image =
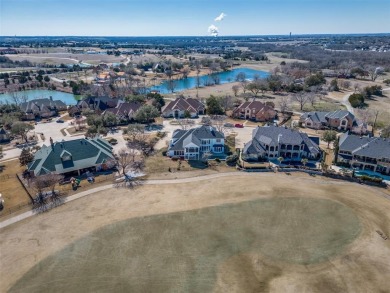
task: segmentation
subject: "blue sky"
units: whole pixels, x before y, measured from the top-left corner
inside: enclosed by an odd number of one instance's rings
[[[219,29],[220,35],[257,35],[288,34],[291,30],[293,34],[345,33],[390,33],[390,0],[206,0],[61,0],[0,0],[0,35],[17,35],[22,36],[41,35],[124,36],[172,36],[181,35],[199,36],[208,35],[207,28],[214,23]],[[222,21],[215,23],[214,19],[223,12],[228,16]]]

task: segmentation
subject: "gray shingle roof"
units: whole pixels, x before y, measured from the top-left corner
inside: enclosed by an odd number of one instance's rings
[[[197,128],[196,128],[185,131],[183,130],[175,131],[172,137],[178,139],[173,146],[168,149],[173,150],[183,150],[184,146],[191,142],[200,147],[200,139],[216,139],[218,138],[223,139],[225,135],[221,132],[217,131],[214,127],[208,126],[202,126]]]
[[[112,148],[109,143],[97,137],[93,139],[78,139],[67,141],[56,142],[51,146],[44,146],[35,154],[33,162],[28,165],[28,170],[33,171],[35,175],[41,175],[50,172],[54,172],[60,174],[94,166],[98,164],[102,163],[106,160],[113,159]],[[67,155],[71,155],[71,160],[63,161],[62,158]]]
[[[204,110],[205,109],[205,105],[198,100],[197,99],[189,98],[184,98],[180,97],[175,100],[170,102],[162,108],[162,113],[173,110],[178,110],[183,111],[187,110],[191,112],[196,112],[200,110]]]
[[[319,146],[315,142],[309,138],[307,134],[291,129],[283,127],[279,127],[271,125],[271,126],[258,127],[253,130],[252,136],[252,140],[246,144],[243,150],[244,154],[250,154],[261,153],[265,151],[265,145],[276,146],[280,144],[295,145],[299,145],[304,144],[306,151],[316,154],[320,152]]]
[[[48,98],[44,98],[42,99],[36,99],[25,102],[20,104],[20,109],[25,113],[37,111],[48,111],[51,109],[61,109],[66,108],[66,104],[60,100],[52,100]]]
[[[362,137],[355,135],[349,135],[347,132],[340,137],[339,146],[340,150],[347,151],[351,152],[353,155],[357,155],[362,156],[379,159],[385,158],[390,159],[390,139],[388,139],[377,137]]]
[[[354,115],[348,111],[344,110],[338,110],[331,112],[317,111],[307,112],[301,115],[301,119],[303,119],[310,118],[313,122],[320,123],[327,123],[329,119],[341,119],[345,117],[349,117],[352,121],[353,120],[355,119]]]
[[[235,113],[248,108],[252,111],[254,110],[256,111],[251,113],[253,114],[256,114],[261,111],[265,112],[266,111],[273,110],[275,109],[259,101],[255,101],[257,100],[253,101],[248,101],[241,104],[236,108],[233,111],[233,113]]]

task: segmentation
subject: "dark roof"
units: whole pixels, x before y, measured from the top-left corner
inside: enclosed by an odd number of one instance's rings
[[[34,161],[28,165],[28,170],[33,171],[35,175],[40,175],[45,173],[54,172],[59,174],[85,168],[91,167],[103,162],[104,160],[113,159],[112,148],[109,143],[97,137],[93,139],[79,139],[57,142],[50,146],[43,146],[34,156]],[[61,160],[66,156],[70,156],[72,160]]]
[[[348,111],[344,110],[338,110],[331,112],[317,111],[307,112],[301,115],[301,119],[303,119],[310,118],[313,122],[320,123],[327,123],[329,119],[343,119],[344,117],[348,117],[352,120],[356,119],[355,118],[353,114]]]
[[[140,103],[128,102],[119,101],[116,107],[107,109],[105,112],[110,112],[118,116],[126,116],[130,114],[131,113],[135,113],[141,106],[141,104]]]
[[[385,158],[390,159],[390,139],[388,139],[377,137],[363,137],[355,135],[351,135],[345,132],[340,138],[339,145],[339,149],[344,151],[348,151],[355,155],[362,156],[379,159]]]
[[[100,97],[88,97],[78,101],[77,106],[80,107],[85,104],[89,108],[93,110],[98,110],[102,112],[110,108],[115,108],[120,100],[111,98],[109,97],[104,96]]]
[[[197,128],[191,129],[186,131],[182,130],[175,131],[172,138],[177,139],[174,143],[175,144],[168,149],[173,150],[183,150],[184,146],[190,143],[194,143],[195,145],[200,146],[200,141],[203,139],[214,139],[218,138],[223,139],[225,135],[221,132],[217,131],[214,127],[208,126],[202,126]]]
[[[258,127],[253,130],[252,136],[252,140],[246,144],[243,150],[244,154],[250,154],[261,153],[265,151],[265,146],[276,146],[280,144],[296,145],[300,145],[304,144],[306,151],[312,153],[318,154],[320,151],[318,144],[309,138],[307,134],[289,128],[270,125],[271,126]]]
[[[233,110],[233,114],[234,113],[241,110],[249,108],[253,111],[254,109],[255,111],[254,113],[256,114],[261,111],[266,112],[264,111],[274,110],[274,108],[263,103],[255,100],[256,101],[248,101],[243,103]]]
[[[36,111],[49,111],[52,109],[62,108],[66,108],[66,104],[60,100],[54,100],[47,98],[43,98],[41,99],[36,99],[25,102],[20,104],[20,106],[19,106],[22,111],[26,113]]]
[[[180,97],[178,98],[177,98],[173,101],[169,102],[168,104],[163,107],[162,112],[164,112],[174,110],[179,110],[183,111],[187,110],[191,112],[196,112],[201,109],[205,109],[205,105],[198,100],[197,99],[189,98],[184,98]]]
[[[5,128],[0,128],[0,134],[7,134],[7,132],[3,129]]]

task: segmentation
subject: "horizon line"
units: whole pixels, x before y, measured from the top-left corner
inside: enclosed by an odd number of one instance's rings
[[[228,35],[211,36],[207,35],[137,35],[139,36],[133,35],[0,35],[0,38],[13,38],[17,37],[21,38],[26,37],[80,37],[99,38],[108,37],[129,38],[152,37],[156,38],[163,37],[204,37],[213,38],[218,39],[216,38],[231,37],[248,37],[271,36],[290,36],[290,32],[286,34],[264,34],[234,35],[236,34]],[[358,33],[353,33],[297,33],[295,34],[291,33],[291,36],[322,36],[327,35],[325,36],[334,35],[390,35],[390,32],[384,32],[366,33],[364,32]]]

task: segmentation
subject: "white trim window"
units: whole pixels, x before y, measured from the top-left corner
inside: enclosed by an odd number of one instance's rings
[[[215,153],[219,153],[223,151],[223,147],[221,147],[217,146],[219,147],[214,147],[214,151]]]

